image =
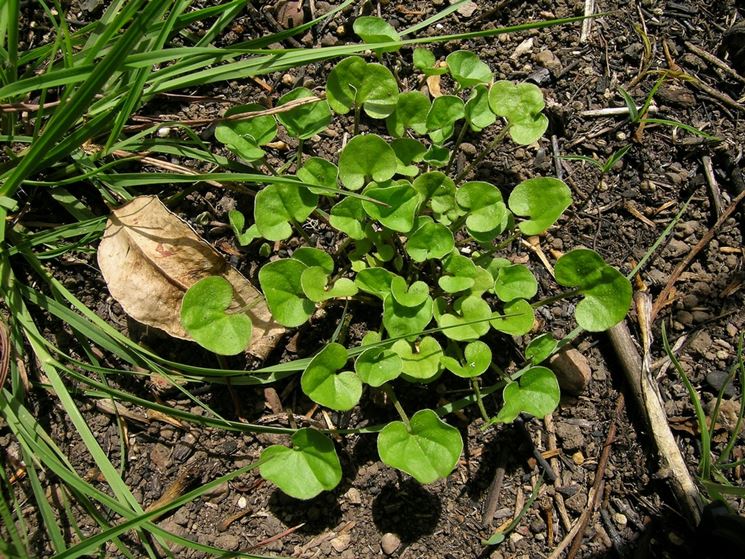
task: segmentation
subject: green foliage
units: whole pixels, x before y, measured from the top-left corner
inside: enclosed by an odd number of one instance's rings
[[[427,117],[430,110],[431,104],[428,98],[422,93],[418,91],[413,91],[400,94],[394,111],[387,117],[386,122],[388,132],[392,137],[400,138],[404,135],[407,129],[411,129],[421,136],[427,132]]]
[[[361,16],[354,21],[353,28],[354,32],[363,39],[364,43],[379,43],[400,41],[401,38],[398,32],[387,22],[381,18],[373,16]],[[376,53],[389,52],[393,52],[399,50],[401,46],[391,46],[382,48],[374,49]]]
[[[494,113],[507,119],[510,125],[509,132],[512,139],[518,144],[527,145],[537,141],[547,129],[548,123],[547,117],[541,113],[544,107],[544,102],[542,93],[536,85],[528,83],[515,84],[502,80],[494,83],[489,92],[489,105]]]
[[[311,361],[303,373],[301,379],[301,386],[305,394],[317,403],[335,410],[343,411],[351,409],[359,402],[362,392],[362,381],[358,375],[351,371],[338,372],[348,362],[348,353],[345,347],[337,343],[330,343],[323,348]]]
[[[527,413],[536,417],[541,418],[553,412],[558,405],[560,394],[558,382],[553,372],[545,367],[533,367],[527,371],[515,382],[511,382],[504,387],[503,394],[504,405],[494,421],[499,422],[512,422],[521,413]]]
[[[296,106],[291,109],[277,114],[277,118],[291,136],[300,139],[307,139],[325,130],[331,121],[331,112],[326,101],[322,100],[317,102]],[[284,95],[278,100],[278,106],[285,105],[293,101],[314,96],[312,92],[306,88],[301,87],[295,89]]]
[[[256,194],[254,206],[255,225],[258,232],[265,238],[273,241],[286,239],[291,236],[293,230],[292,225],[302,223],[307,219],[316,207],[318,200],[318,196],[309,190],[298,185],[286,183],[268,185]]]
[[[510,195],[508,202],[511,211],[517,215],[531,218],[518,224],[520,229],[525,235],[537,235],[542,233],[556,222],[556,221],[571,203],[571,193],[568,187],[558,179],[547,177],[541,177],[526,180],[517,185]]]
[[[326,92],[328,103],[332,110],[339,114],[345,114],[354,108],[362,108],[369,117],[379,119],[385,118],[395,110],[399,92],[397,83],[392,73],[383,65],[376,63],[368,63],[359,57],[353,56],[342,60],[333,68],[328,77],[326,88]]]
[[[222,355],[232,355],[240,353],[246,349],[251,339],[252,329],[252,322],[246,314],[240,311],[231,313],[226,312],[233,300],[233,288],[227,280],[219,276],[209,276],[199,281],[187,290],[182,301],[180,316],[183,327],[194,340],[206,349]]]
[[[448,72],[447,67],[438,67],[436,64],[436,59],[433,53],[428,49],[421,47],[414,48],[413,57],[413,63],[414,67],[424,74],[427,75],[441,75]]]
[[[269,114],[241,120],[224,120],[219,122],[215,129],[215,138],[236,155],[245,161],[250,162],[262,159],[265,155],[264,150],[259,147],[269,143],[274,139],[277,133],[277,126],[275,118]],[[225,118],[240,114],[266,110],[262,105],[253,104],[230,108],[225,114]]]
[[[426,125],[430,138],[434,144],[441,145],[453,135],[455,128],[456,122],[465,117],[465,104],[461,98],[453,95],[443,95],[435,99],[432,104],[426,118]]]
[[[483,62],[479,58],[476,54],[469,51],[462,50],[451,53],[446,59],[449,70],[452,76],[461,88],[473,87],[482,84],[488,84],[493,80],[493,75],[489,67]]]
[[[358,190],[371,181],[383,182],[393,177],[396,171],[397,165],[396,154],[387,142],[379,136],[372,134],[366,134],[354,138],[346,145],[339,158],[339,176],[343,184],[351,190]]]

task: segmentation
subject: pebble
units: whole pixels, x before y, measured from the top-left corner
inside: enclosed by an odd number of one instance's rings
[[[239,549],[241,541],[239,536],[229,533],[222,533],[215,538],[214,543],[215,546],[225,550],[234,550]]]
[[[591,380],[592,374],[588,361],[584,355],[574,348],[570,348],[555,355],[550,360],[549,365],[556,375],[559,385],[563,391],[572,395],[578,395],[583,392]]]
[[[694,320],[692,313],[684,310],[681,310],[676,313],[675,318],[681,325],[686,326],[691,326]]]
[[[478,5],[472,1],[468,1],[458,7],[457,12],[461,15],[465,17],[469,17],[478,9]]]
[[[689,252],[689,246],[686,242],[676,239],[672,239],[669,243],[665,250],[665,251],[669,256],[676,257],[681,256]]]
[[[529,527],[531,532],[535,534],[539,534],[544,532],[546,528],[546,523],[541,517],[537,517],[531,522]]]
[[[579,492],[565,500],[565,504],[568,509],[579,514],[581,514],[585,509],[587,505],[587,495],[581,492]]]
[[[584,447],[585,441],[582,430],[579,426],[562,422],[558,422],[556,425],[556,433],[561,440],[563,448],[568,449],[578,449]]]
[[[723,385],[727,382],[728,374],[723,371],[712,371],[705,376],[706,381],[717,393],[721,390]],[[724,396],[728,398],[733,398],[738,393],[733,383],[730,381],[724,388]]]
[[[575,464],[579,466],[583,464],[585,460],[585,458],[582,452],[578,451],[573,454],[572,455],[572,459]]]
[[[361,495],[359,490],[357,488],[351,487],[345,494],[344,496],[350,504],[358,505],[362,503]]]
[[[699,333],[690,344],[690,349],[696,353],[703,354],[708,351],[712,344],[712,340],[709,334],[704,331],[700,331]]]
[[[549,50],[543,50],[535,55],[535,61],[547,69],[555,75],[560,73],[562,69],[562,64],[559,58],[554,53]]]
[[[391,555],[397,550],[401,543],[400,538],[395,534],[388,532],[382,536],[380,545],[382,550],[385,555]]]
[[[156,443],[153,447],[150,453],[150,459],[154,466],[160,471],[164,471],[170,464],[170,459],[171,449],[168,447],[160,443]]]
[[[331,540],[330,544],[337,553],[340,553],[347,549],[350,545],[352,540],[352,536],[349,532],[345,532]]]
[[[238,508],[243,509],[247,508],[247,500],[244,495],[238,498],[237,504]]]
[[[616,513],[614,514],[613,515],[613,519],[617,525],[621,527],[625,527],[627,524],[628,520],[626,516],[624,514],[620,513]]]
[[[705,322],[711,319],[712,315],[705,311],[698,310],[694,310],[692,313],[693,321],[698,324]]]
[[[463,153],[467,155],[472,155],[472,156],[477,154],[477,149],[473,144],[466,142],[464,142],[460,144],[460,148]]]

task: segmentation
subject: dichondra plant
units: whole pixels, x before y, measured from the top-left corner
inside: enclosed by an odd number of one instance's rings
[[[299,381],[303,392],[316,404],[341,413],[353,409],[370,390],[381,390],[400,416],[377,433],[379,459],[426,484],[447,476],[457,464],[464,443],[459,432],[432,409],[417,409],[410,417],[395,395],[402,383],[428,383],[444,373],[465,379],[486,422],[511,422],[520,414],[542,416],[551,413],[559,401],[559,386],[552,371],[538,364],[555,350],[558,342],[548,335],[535,336],[526,349],[527,367],[509,377],[492,364],[494,331],[514,337],[532,333],[539,284],[529,268],[498,255],[520,236],[540,235],[555,224],[572,202],[569,187],[554,177],[533,177],[513,186],[507,196],[493,183],[450,174],[450,165],[465,135],[497,127],[495,144],[507,136],[519,146],[537,142],[548,128],[542,92],[534,84],[494,81],[491,69],[472,52],[456,51],[438,65],[433,52],[418,47],[413,54],[414,68],[425,75],[450,73],[454,90],[433,99],[418,91],[400,91],[396,77],[381,61],[387,48],[380,48],[375,63],[353,55],[335,64],[328,77],[324,99],[269,116],[227,121],[216,128],[216,138],[245,163],[260,163],[265,156],[263,147],[277,135],[277,121],[298,144],[295,174],[278,178],[256,193],[251,227],[241,212],[231,212],[230,222],[241,246],[259,239],[282,241],[303,232],[303,223],[313,216],[338,233],[339,250],[335,257],[313,246],[302,246],[287,256],[264,263],[257,276],[273,319],[287,328],[302,326],[320,308],[337,300],[360,299],[381,316],[379,331],[369,332],[358,348],[330,342],[310,360]],[[575,313],[577,324],[588,331],[602,331],[624,318],[632,295],[629,281],[591,249],[577,248],[558,258],[555,267],[555,283],[566,289],[558,294],[543,294],[547,301],[579,297]],[[318,430],[307,428],[296,431],[291,447],[271,446],[262,453],[261,474],[291,496],[307,499],[336,486],[342,475],[332,440]],[[182,304],[182,324],[198,343],[218,353],[234,353],[247,346],[252,326],[245,313],[225,313],[231,301],[230,285],[209,277],[188,290]],[[355,130],[334,161],[303,155],[303,142],[327,128],[334,113],[351,119]],[[398,40],[395,31],[381,19],[360,17],[353,28],[363,39],[375,42]],[[480,392],[480,376],[496,373],[504,404],[495,417],[488,416]],[[308,89],[298,88],[280,97],[279,105],[313,95]],[[362,118],[368,119],[369,132],[358,133]],[[231,110],[236,113],[258,109],[250,105]]]

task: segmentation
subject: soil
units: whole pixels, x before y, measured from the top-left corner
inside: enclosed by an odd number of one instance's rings
[[[345,474],[338,488],[307,502],[291,499],[255,474],[246,475],[157,521],[169,532],[224,549],[282,557],[529,558],[549,556],[569,531],[560,514],[560,501],[572,525],[589,505],[588,498],[610,430],[614,430],[600,501],[584,534],[578,557],[688,557],[698,553],[692,542],[711,536],[688,525],[673,496],[638,406],[632,399],[610,342],[604,335],[583,335],[573,345],[590,366],[591,382],[576,396],[565,396],[551,423],[529,418],[524,423],[486,427],[472,408],[452,418],[467,443],[460,463],[447,479],[425,486],[379,462],[372,435],[340,436],[336,443]],[[745,15],[742,4],[717,0],[601,2],[596,9],[609,15],[592,20],[588,39],[581,42],[582,23],[434,46],[438,59],[459,48],[475,51],[495,72],[496,79],[531,80],[544,90],[551,127],[536,147],[500,147],[475,173],[507,191],[522,178],[559,173],[572,189],[575,203],[556,226],[539,241],[548,258],[578,246],[591,247],[626,274],[641,260],[686,201],[690,201],[672,234],[646,264],[640,277],[654,300],[675,268],[743,188],[745,129],[742,110],[712,94],[712,90],[737,101],[745,95],[744,83],[699,57],[687,44],[727,59],[725,32]],[[677,282],[673,302],[662,309],[654,326],[653,363],[664,357],[659,330],[664,322],[672,343],[685,340],[678,352],[682,367],[706,403],[712,401],[736,358],[737,337],[745,324],[742,209],[727,219]],[[284,435],[235,433],[163,421],[127,421],[124,478],[144,508],[158,500],[173,483],[200,484],[256,460],[266,445],[288,442]],[[141,115],[182,119],[218,116],[233,103],[272,102],[298,84],[320,89],[333,62],[189,92],[212,100],[160,99],[144,108]],[[314,410],[291,379],[270,387],[201,386],[194,392],[225,418],[287,427],[287,408],[299,417]],[[250,209],[251,197],[200,187],[173,208],[252,279],[263,260],[254,249],[240,250],[226,225],[229,209]],[[454,33],[541,19],[582,15],[583,1],[489,2],[477,0],[469,16],[457,12],[423,34]],[[52,264],[56,274],[82,301],[126,333],[143,335],[107,294],[93,255],[81,253],[77,261]],[[665,409],[692,474],[700,460],[694,410],[674,367],[656,369]],[[37,389],[28,400],[78,470],[94,481],[99,474],[63,410]],[[634,126],[625,115],[592,116],[591,111],[626,106],[618,91],[622,87],[641,104],[663,70],[673,72],[654,98],[655,116],[693,126],[721,139],[715,143],[666,125]],[[312,355],[336,327],[343,311],[334,307],[286,339],[269,362]],[[553,436],[558,448],[549,462],[558,479],[547,483],[505,542],[493,548],[481,543],[520,511],[542,473],[534,452],[548,450]],[[115,417],[81,395],[77,400],[91,428],[114,464],[120,464],[120,430]],[[245,13],[220,40],[222,47],[269,32],[287,15],[255,2],[256,13]],[[395,2],[365,4],[400,29],[423,20],[447,5],[443,0]],[[305,47],[328,46],[354,40],[350,22],[361,12],[358,6],[297,40]],[[109,379],[131,391],[200,414],[202,409],[177,393],[134,379]],[[435,386],[410,388],[403,401],[436,405],[458,398],[460,384],[440,380]],[[564,300],[540,313],[543,329],[561,338],[574,328],[571,305]],[[329,131],[307,144],[307,153],[335,157],[341,135],[352,129],[347,119],[337,117]],[[143,340],[165,354],[203,364],[213,364],[190,345],[147,335]],[[331,421],[360,427],[391,418],[389,406],[373,404]],[[352,307],[348,343],[354,343],[379,320]],[[557,156],[582,155],[604,161],[624,146],[632,147],[604,176],[593,165]],[[548,290],[550,276],[535,252],[519,244],[511,256],[529,263]],[[60,347],[74,348],[73,339],[55,321],[40,315],[39,320]],[[457,164],[462,166],[492,138],[468,136]],[[509,340],[503,366],[515,366],[526,339]],[[334,235],[307,229],[320,248],[334,245]],[[414,88],[416,77],[406,63],[401,67],[400,80]],[[0,426],[0,447],[15,452],[8,429]],[[271,152],[277,163],[292,154],[293,140],[285,138],[288,148]],[[40,529],[36,549],[39,558],[52,555]],[[736,384],[724,390],[736,410],[741,388]],[[202,557],[200,552],[172,546],[174,557]],[[86,514],[79,527],[85,534],[96,529]],[[744,458],[745,446],[741,437],[731,458]],[[741,468],[734,468],[730,480],[742,486]],[[706,161],[710,161],[717,188],[706,177]],[[639,340],[635,311],[627,320]],[[744,511],[743,499],[731,499],[734,510]],[[329,9],[329,3],[315,1],[317,12]],[[294,247],[295,240],[278,248],[280,254]],[[206,211],[208,226],[195,221]],[[404,48],[400,54],[408,62],[412,50]],[[96,14],[80,12],[81,22]],[[251,366],[237,359],[230,366]],[[495,476],[503,481],[494,492]]]

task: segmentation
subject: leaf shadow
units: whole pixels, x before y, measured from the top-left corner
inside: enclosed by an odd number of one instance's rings
[[[374,523],[381,533],[393,532],[397,534],[403,543],[410,543],[425,535],[432,534],[437,526],[442,510],[442,504],[439,497],[419,484],[414,479],[406,479],[405,481],[388,483],[375,498],[372,505],[372,514]]]

